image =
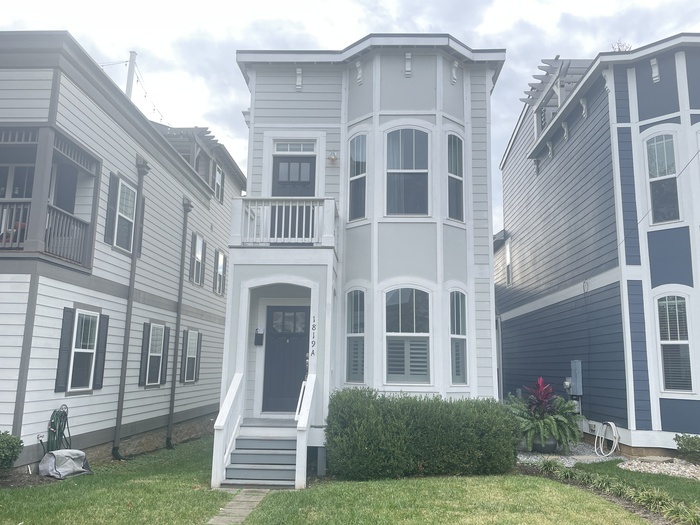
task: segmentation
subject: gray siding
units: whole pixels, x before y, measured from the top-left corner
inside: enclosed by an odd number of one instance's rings
[[[652,430],[649,376],[647,357],[643,289],[641,281],[627,281],[628,295],[632,359],[636,426],[636,430]]]
[[[627,427],[626,387],[620,290],[619,284],[615,283],[605,287],[504,322],[502,326],[502,357],[504,392],[515,392],[515,389],[533,385],[538,376],[542,376],[558,393],[563,394],[562,381],[571,374],[570,360],[581,360],[583,377],[582,413],[586,418],[599,421],[612,421],[623,427]]]
[[[629,95],[627,73],[627,68],[623,66],[614,66],[615,98],[617,123],[630,123],[630,114]]]
[[[617,266],[617,241],[608,103],[603,80],[599,79],[587,94],[589,115],[585,120],[577,110],[568,120],[569,140],[564,140],[562,132],[555,138],[553,158],[547,158],[546,148],[540,155],[540,169],[536,174],[533,161],[526,158],[534,142],[531,116],[527,115],[517,135],[503,172],[504,224],[506,235],[511,237],[511,250],[513,269],[513,286],[506,288],[499,286],[498,309],[502,313],[540,297],[572,285]]]
[[[49,121],[49,111],[53,74],[53,70],[0,70],[0,123],[6,122],[11,123],[45,122]]]
[[[700,434],[700,401],[696,400],[672,399],[660,398],[660,405],[662,430],[668,432],[672,432],[696,434]]]
[[[656,57],[658,63],[660,79],[657,83],[653,81],[651,64],[649,59],[641,60],[635,67],[638,103],[638,112],[640,121],[679,111],[679,102],[676,73],[675,58],[674,53],[665,53]]]
[[[634,176],[634,168],[631,133],[630,128],[618,128],[618,141],[619,165],[621,184],[621,196],[623,219],[626,265],[641,265],[639,237],[638,218],[636,206],[636,196]]]
[[[667,284],[679,284],[693,287],[693,273],[689,226],[667,229],[648,232],[649,262],[652,288]]]
[[[405,72],[406,62],[405,53],[393,55],[387,53],[380,56],[381,71],[380,80],[380,105],[383,110],[410,111],[435,111],[437,107],[437,57],[433,54],[427,56],[413,53],[411,59],[411,76],[406,76]]]
[[[700,52],[694,49],[688,49],[686,52],[686,66],[688,78],[688,85],[690,104],[690,109],[700,109]]]

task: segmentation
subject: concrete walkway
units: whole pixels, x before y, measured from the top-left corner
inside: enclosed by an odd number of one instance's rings
[[[246,518],[259,503],[268,493],[270,489],[240,489],[232,501],[222,508],[219,515],[214,517],[206,523],[208,525],[226,525],[243,523]]]

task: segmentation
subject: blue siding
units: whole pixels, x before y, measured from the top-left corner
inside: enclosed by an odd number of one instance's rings
[[[648,232],[649,257],[652,288],[667,284],[679,284],[693,287],[692,262],[689,227],[682,227]]]
[[[546,151],[541,153],[539,173],[535,173],[534,164],[527,156],[534,143],[532,114],[527,115],[516,135],[503,171],[504,229],[511,238],[513,285],[505,288],[504,282],[496,281],[498,311],[504,312],[561,289],[566,288],[618,265],[617,241],[608,97],[601,77],[586,94],[588,101],[588,118],[583,118],[580,111],[575,111],[568,117],[569,139],[565,140],[561,131],[554,137],[554,156],[548,159]]]
[[[652,82],[652,70],[649,58],[641,60],[635,65],[639,116],[640,121],[661,116],[679,111],[679,102],[676,73],[675,58],[673,53],[667,53],[656,56],[658,62],[660,78],[659,82]]]
[[[661,398],[660,403],[662,431],[695,434],[700,434],[700,401],[694,400],[668,399]]]
[[[628,265],[641,265],[636,197],[634,177],[634,166],[632,148],[631,130],[627,128],[618,128],[618,145],[620,169],[622,206],[625,243],[625,258]]]
[[[627,67],[623,66],[614,66],[614,73],[615,95],[617,120],[618,123],[630,123],[630,116],[629,95],[627,73]]]
[[[641,133],[655,126],[672,123],[675,124],[680,124],[681,120],[679,116],[674,117],[640,126],[639,131]]]
[[[636,430],[652,430],[650,394],[646,341],[645,323],[642,281],[627,281],[630,324],[635,405]]]
[[[692,114],[694,115],[691,115],[691,125],[693,125],[699,122],[700,122],[700,115],[696,114]]]
[[[694,49],[688,49],[686,52],[686,66],[688,78],[688,86],[690,98],[690,109],[700,109],[700,52]]]
[[[627,427],[627,404],[620,285],[616,283],[608,286],[507,321],[502,323],[502,359],[504,392],[515,392],[516,388],[533,384],[537,377],[541,376],[561,394],[564,378],[571,375],[570,361],[577,359],[582,361],[583,384],[582,411],[587,418],[600,421],[612,421],[623,427]]]

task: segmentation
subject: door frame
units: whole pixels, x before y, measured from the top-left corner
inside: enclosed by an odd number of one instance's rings
[[[325,196],[325,180],[326,158],[327,154],[326,149],[326,133],[321,131],[302,130],[278,131],[265,131],[263,135],[262,180],[261,197],[271,197],[272,193],[272,179],[274,148],[275,142],[282,142],[286,140],[293,141],[304,141],[315,142],[315,152],[300,152],[299,155],[304,156],[316,156],[315,189],[314,197],[321,198]],[[280,153],[280,155],[289,155],[289,153]]]
[[[264,378],[265,356],[267,340],[265,335],[264,343],[262,347],[256,347],[255,362],[255,382],[253,412],[255,418],[261,418],[263,414],[262,408],[263,400],[263,388]],[[267,310],[269,306],[294,306],[307,307],[311,310],[311,302],[310,298],[286,298],[282,299],[268,298],[263,298],[258,302],[257,322],[257,326],[266,328],[267,322]],[[274,418],[289,419],[294,417],[294,413],[278,412],[264,412],[265,418]],[[311,360],[309,363],[309,371],[311,368]]]

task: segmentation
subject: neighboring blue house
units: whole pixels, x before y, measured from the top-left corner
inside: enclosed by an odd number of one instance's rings
[[[700,197],[700,34],[682,34],[630,51],[601,53],[593,60],[546,59],[523,101],[525,105],[502,160],[504,203],[504,231],[495,237],[495,275],[497,312],[500,328],[502,390],[505,394],[532,382],[541,375],[563,393],[563,380],[571,374],[571,360],[582,361],[582,412],[587,420],[583,428],[593,434],[602,422],[614,422],[619,429],[622,448],[632,454],[655,448],[675,448],[675,433],[700,434],[700,322],[699,264],[700,212],[692,206]]]

